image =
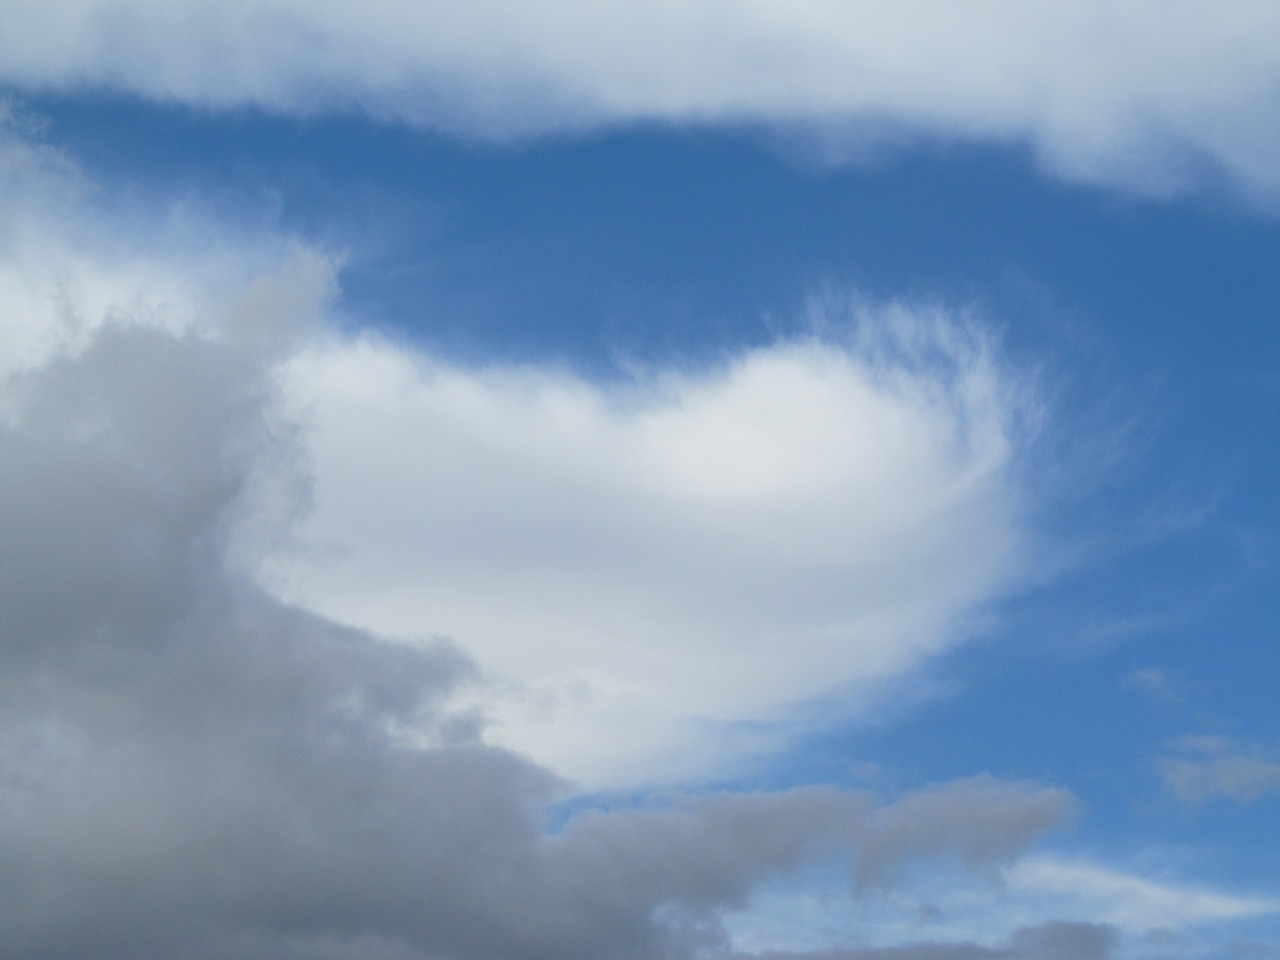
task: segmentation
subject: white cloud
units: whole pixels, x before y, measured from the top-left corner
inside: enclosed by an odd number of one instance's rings
[[[704,776],[754,744],[728,738],[732,723],[783,719],[783,709],[828,693],[865,694],[869,684],[899,675],[963,637],[962,618],[1012,585],[1025,533],[1019,489],[1012,478],[1014,394],[981,339],[944,315],[887,306],[844,345],[807,339],[743,353],[708,371],[655,371],[607,385],[532,366],[466,368],[372,338],[334,342],[300,356],[288,369],[289,388],[309,425],[315,510],[298,535],[311,549],[272,563],[270,579],[285,596],[344,622],[394,635],[448,634],[500,682],[482,697],[494,738],[587,783],[615,785],[632,777]]]
[[[87,181],[71,158],[22,134],[22,121],[0,105],[0,306],[5,312],[0,328],[0,378],[41,365],[60,351],[79,349],[104,323],[175,331],[243,322],[262,325],[253,308],[247,311],[255,320],[235,320],[249,304],[236,302],[257,279],[285,266],[314,274],[322,289],[336,266],[317,251],[308,251],[270,233],[243,234],[175,209],[159,219],[119,210],[111,212],[94,184]],[[313,285],[303,284],[307,296],[315,309]]]
[[[644,119],[773,125],[798,130],[838,156],[902,135],[1029,143],[1050,167],[1067,176],[1159,192],[1194,181],[1207,160],[1250,189],[1274,196],[1280,187],[1280,93],[1280,8],[1263,0],[1225,2],[1066,0],[1028,4],[1011,0],[842,3],[834,0],[625,0],[596,4],[487,0],[462,4],[413,0],[180,0],[9,0],[0,16],[0,78],[35,86],[109,85],[153,97],[216,105],[258,104],[291,112],[348,107],[473,135],[500,136]]]
[[[1023,897],[1037,909],[1062,917],[1085,917],[1094,922],[1108,922],[1134,934],[1159,928],[1176,930],[1210,922],[1234,920],[1280,912],[1280,900],[1270,897],[1226,893],[1176,882],[1164,882],[1094,863],[1034,856],[1019,862],[1007,871],[1008,886],[1015,897]]]

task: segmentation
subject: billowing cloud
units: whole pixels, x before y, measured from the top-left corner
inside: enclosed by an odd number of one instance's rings
[[[279,601],[250,575],[305,505],[307,437],[286,396],[295,360],[322,338],[334,271],[324,257],[265,241],[251,249],[276,251],[275,269],[255,279],[238,273],[241,262],[174,241],[171,225],[134,230],[127,245],[89,199],[61,189],[58,157],[16,146],[2,157],[10,216],[0,255],[2,308],[23,336],[6,342],[0,393],[0,941],[15,960],[92,956],[108,960],[313,958],[368,960],[678,957],[723,944],[719,913],[744,902],[758,884],[821,855],[885,884],[906,864],[940,858],[973,867],[1007,864],[1073,807],[1066,792],[980,777],[890,799],[829,788],[669,797],[636,808],[580,813],[552,833],[544,827],[547,803],[564,797],[564,783],[524,758],[485,743],[477,715],[452,707],[459,692],[484,681],[467,652],[447,641],[396,642]]]
[[[1278,105],[1280,13],[1273,4],[1085,0],[893,3],[842,3],[835,0],[620,0],[602,5],[488,0],[464,4],[381,0],[353,5],[335,0],[70,0],[57,4],[9,0],[0,16],[0,77],[14,84],[45,87],[107,86],[165,100],[220,106],[254,104],[288,112],[350,108],[475,136],[507,136],[644,120],[767,126],[794,133],[836,158],[888,140],[923,137],[1029,144],[1049,167],[1066,176],[1156,191],[1175,189],[1217,172],[1273,199],[1280,185]]]

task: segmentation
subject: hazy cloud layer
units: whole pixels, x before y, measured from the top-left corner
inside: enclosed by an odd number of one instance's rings
[[[1029,144],[1047,165],[1063,175],[1161,193],[1219,173],[1273,200],[1280,185],[1280,85],[1280,12],[1274,4],[1244,0],[1223,3],[1083,0],[891,3],[842,3],[835,0],[630,0],[593,4],[485,0],[465,4],[387,0],[354,4],[331,0],[65,0],[59,4],[9,0],[0,16],[0,76],[12,83],[42,87],[106,86],[201,105],[258,105],[291,112],[346,108],[479,136],[503,137],[638,120],[767,125],[831,158],[860,154],[881,144],[920,136]]]

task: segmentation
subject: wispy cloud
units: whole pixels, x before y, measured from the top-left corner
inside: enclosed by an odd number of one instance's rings
[[[1136,668],[1126,676],[1126,682],[1132,687],[1143,692],[1152,698],[1169,702],[1180,702],[1182,698],[1175,684],[1166,671],[1152,667]]]
[[[1034,857],[1018,862],[1007,872],[1007,880],[1012,891],[1033,901],[1052,915],[1077,917],[1083,915],[1135,933],[1158,928],[1174,930],[1203,923],[1280,913],[1280,899],[1220,892],[1183,883],[1151,878],[1095,863],[1046,857]]]
[[[1252,803],[1270,794],[1280,794],[1280,761],[1275,750],[1267,751],[1214,736],[1189,736],[1172,743],[1170,753],[1156,761],[1165,786],[1181,801],[1192,806],[1199,806],[1214,798],[1230,799],[1243,804]]]

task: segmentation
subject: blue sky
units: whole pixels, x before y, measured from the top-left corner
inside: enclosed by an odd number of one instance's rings
[[[16,4],[0,34],[49,31],[32,51],[1,41],[4,338],[0,340],[5,481],[3,639],[14,703],[1,715],[6,839],[18,903],[0,922],[22,957],[54,957],[94,944],[104,957],[629,957],[1016,958],[1280,957],[1280,713],[1276,712],[1280,256],[1280,20],[1265,4],[972,6],[921,4],[915,17],[887,5],[624,3],[591,11],[541,4],[431,5],[101,3]]]

